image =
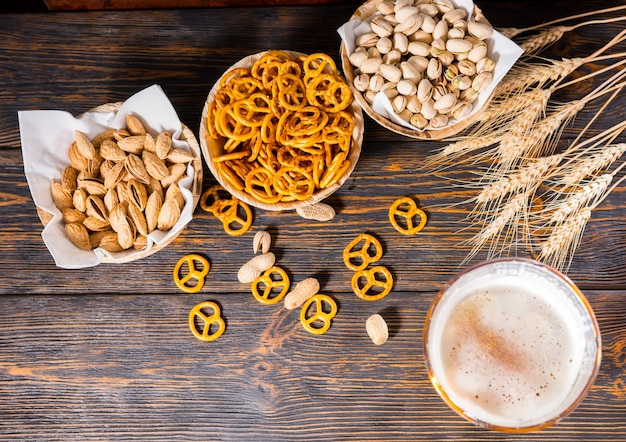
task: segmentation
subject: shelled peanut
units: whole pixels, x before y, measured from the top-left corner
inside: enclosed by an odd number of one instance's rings
[[[478,96],[492,81],[495,63],[488,55],[487,39],[493,34],[493,28],[481,14],[469,14],[449,0],[385,0],[379,2],[366,31],[356,36],[356,50],[348,57],[354,69],[354,87],[361,92],[367,101],[372,104],[377,93],[382,92],[388,97],[395,112],[402,118],[418,129],[437,129],[447,126],[452,119],[459,120],[469,115]]]
[[[172,147],[171,133],[163,132],[154,137],[148,133],[138,117],[129,114],[126,118],[127,128],[102,132],[92,139],[79,131],[75,131],[75,138],[68,150],[70,165],[65,168],[59,181],[52,181],[50,189],[53,201],[62,214],[65,225],[65,231],[70,241],[80,249],[89,250],[100,247],[112,253],[132,248],[143,249],[147,246],[147,235],[156,229],[166,231],[172,228],[179,219],[185,203],[178,181],[186,175],[187,165],[193,158],[192,154],[184,149]]]

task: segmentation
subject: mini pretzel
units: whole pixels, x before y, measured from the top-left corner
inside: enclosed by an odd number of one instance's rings
[[[232,196],[221,185],[215,185],[208,189],[202,194],[199,202],[202,209],[214,215],[222,222],[225,232],[231,236],[239,236],[248,231],[252,223],[253,216],[250,208],[248,204]]]
[[[305,106],[307,98],[305,85],[298,75],[290,73],[284,73],[277,77],[272,87],[278,90],[273,94],[277,96],[278,101],[283,108],[293,111],[301,109]]]
[[[188,254],[181,258],[174,267],[173,276],[174,281],[178,288],[187,293],[194,293],[200,291],[204,284],[204,277],[208,274],[210,267],[208,260],[200,255],[196,254]],[[186,263],[187,267],[187,273],[183,275],[181,271]],[[201,268],[197,270],[196,265],[197,261],[201,264]],[[194,285],[189,285],[188,282],[194,280],[196,281]]]
[[[303,61],[304,79],[305,83],[307,83],[312,79],[325,72],[328,72],[334,75],[337,71],[336,65],[333,59],[326,54],[320,53],[315,54],[311,54],[305,58],[304,63]]]
[[[360,298],[365,300],[372,301],[380,299],[386,296],[391,290],[393,286],[393,277],[389,270],[383,266],[376,266],[371,268],[358,271],[354,273],[351,282],[354,293]],[[382,275],[383,279],[378,279],[378,275]],[[360,283],[365,279],[364,285]]]
[[[273,304],[279,301],[285,296],[289,289],[290,285],[290,280],[285,270],[277,266],[272,266],[257,278],[251,285],[251,290],[254,298],[261,303],[266,304]],[[280,290],[276,295],[275,290]]]
[[[230,202],[224,202],[218,210],[216,216],[222,221],[223,227],[226,233],[231,236],[239,236],[248,231],[252,223],[253,218],[251,210],[248,204],[234,197]]]
[[[225,322],[221,316],[221,311],[219,306],[215,303],[211,301],[206,301],[200,303],[193,307],[189,314],[188,321],[191,332],[197,338],[206,342],[215,340],[221,336],[225,330],[226,326]],[[202,322],[202,329],[199,330],[195,320],[198,319]],[[208,315],[203,312],[204,309],[208,309],[212,310],[212,313]],[[217,328],[215,331],[211,332],[211,328],[216,324]]]
[[[377,261],[382,257],[383,251],[380,241],[371,235],[364,233],[362,233],[350,242],[343,252],[343,259],[346,266],[351,270],[358,271],[365,269],[368,265]],[[360,248],[356,248],[360,244]]]
[[[330,328],[331,322],[337,312],[337,305],[333,298],[327,295],[321,294],[316,294],[307,300],[303,305],[300,312],[300,321],[302,325],[309,333],[316,334],[323,334]],[[309,309],[312,304],[314,304],[315,308],[313,312],[309,315]]]
[[[312,176],[306,170],[295,167],[283,167],[274,175],[273,185],[277,192],[283,195],[288,195],[292,197],[296,200],[305,200],[314,193],[315,187]]]
[[[338,112],[347,108],[352,100],[351,92],[348,85],[342,81],[338,81],[334,75],[328,74],[320,74],[308,81],[306,90],[308,102],[327,112]]]
[[[417,233],[423,229],[427,221],[426,213],[421,209],[417,207],[416,202],[412,199],[408,197],[401,197],[393,203],[389,210],[389,219],[394,228],[399,232],[405,235],[412,235]],[[419,222],[414,225],[414,219],[417,215]],[[403,225],[400,226],[399,219],[403,220]]]

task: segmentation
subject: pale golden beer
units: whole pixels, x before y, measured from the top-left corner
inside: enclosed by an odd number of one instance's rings
[[[553,269],[532,260],[511,258],[488,261],[468,269],[451,280],[438,294],[427,315],[424,336],[424,352],[430,379],[437,391],[450,406],[466,419],[490,429],[511,432],[534,431],[551,425],[572,411],[583,399],[596,378],[601,358],[601,337],[593,312],[585,297],[568,277]]]

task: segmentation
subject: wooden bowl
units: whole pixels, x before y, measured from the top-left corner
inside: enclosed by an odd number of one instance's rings
[[[489,104],[494,95],[493,90],[480,108],[476,109],[467,117],[450,125],[440,129],[421,130],[417,129],[413,130],[398,124],[375,111],[359,90],[354,87],[355,71],[349,60],[349,54],[344,42],[342,41],[340,48],[340,52],[342,68],[346,79],[352,90],[355,99],[366,113],[375,121],[382,126],[392,131],[405,136],[418,139],[425,139],[438,140],[454,136],[469,126],[476,121],[480,114]],[[357,19],[366,21],[378,11],[377,5],[381,0],[368,0],[357,9],[349,20]]]
[[[181,129],[182,131],[179,140],[184,141],[188,144],[191,152],[195,158],[191,162],[193,169],[193,180],[191,188],[192,196],[192,214],[199,201],[202,189],[203,177],[203,171],[200,147],[195,136],[191,130],[183,124]],[[131,262],[151,255],[163,249],[177,237],[187,225],[182,225],[166,240],[159,243],[153,242],[152,247],[148,250],[138,251],[133,249],[114,253],[115,257],[104,256],[101,262],[106,263],[122,263]],[[122,102],[102,104],[90,111],[93,112],[101,112],[106,113],[115,112],[122,106]],[[53,215],[46,211],[38,207],[37,212],[40,219],[45,227],[52,220]]]
[[[361,107],[354,99],[347,109],[353,116],[355,122],[349,154],[347,158],[350,162],[350,166],[345,172],[334,184],[322,189],[316,189],[308,199],[285,202],[270,203],[258,200],[249,193],[233,186],[220,172],[215,166],[213,158],[222,155],[224,151],[225,138],[217,140],[210,136],[207,129],[208,119],[208,109],[218,90],[220,82],[231,70],[239,68],[249,68],[266,53],[265,51],[245,57],[230,67],[216,82],[207,97],[202,114],[199,132],[200,142],[204,158],[211,172],[220,185],[236,198],[258,208],[271,211],[277,211],[292,210],[319,202],[326,198],[340,188],[354,170],[360,155],[363,135],[364,121]],[[283,50],[293,58],[306,55],[298,52]]]

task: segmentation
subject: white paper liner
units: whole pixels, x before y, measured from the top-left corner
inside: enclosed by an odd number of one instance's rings
[[[446,126],[438,129],[443,129],[470,117],[481,109],[497,85],[511,68],[523,53],[523,49],[494,29],[492,36],[486,40],[488,48],[488,55],[495,63],[495,68],[493,72],[493,80],[485,90],[481,91],[473,105],[473,111],[461,120],[451,118]],[[378,11],[364,21],[359,19],[353,19],[344,24],[337,30],[345,46],[348,55],[352,54],[356,48],[356,37],[370,30],[368,24],[374,16],[379,15]],[[377,93],[371,106],[373,111],[395,123],[410,130],[423,131],[417,128],[402,118],[395,112],[389,99],[383,92]],[[474,3],[470,0],[457,0],[453,3],[467,12],[474,11]]]
[[[192,188],[194,172],[192,164],[188,165],[187,176],[178,182],[185,201],[180,218],[173,228],[165,232],[156,230],[149,234],[147,249],[137,250],[133,249],[112,253],[99,248],[89,251],[81,250],[72,244],[65,233],[62,215],[53,202],[50,191],[51,180],[60,180],[63,169],[70,164],[67,150],[74,139],[74,131],[79,130],[91,138],[107,129],[126,128],[126,114],[138,115],[153,136],[166,130],[172,134],[173,142],[172,147],[184,149],[190,151],[189,145],[181,136],[183,126],[174,108],[160,86],[154,84],[128,98],[116,112],[103,112],[91,111],[76,117],[65,111],[53,110],[19,111],[18,115],[25,173],[32,197],[37,207],[53,215],[52,219],[42,231],[42,237],[57,266],[62,268],[75,269],[98,265],[106,256],[114,262],[117,260],[126,262],[136,255],[144,254],[156,244],[163,243],[179,233],[192,218],[193,210],[193,201]]]

